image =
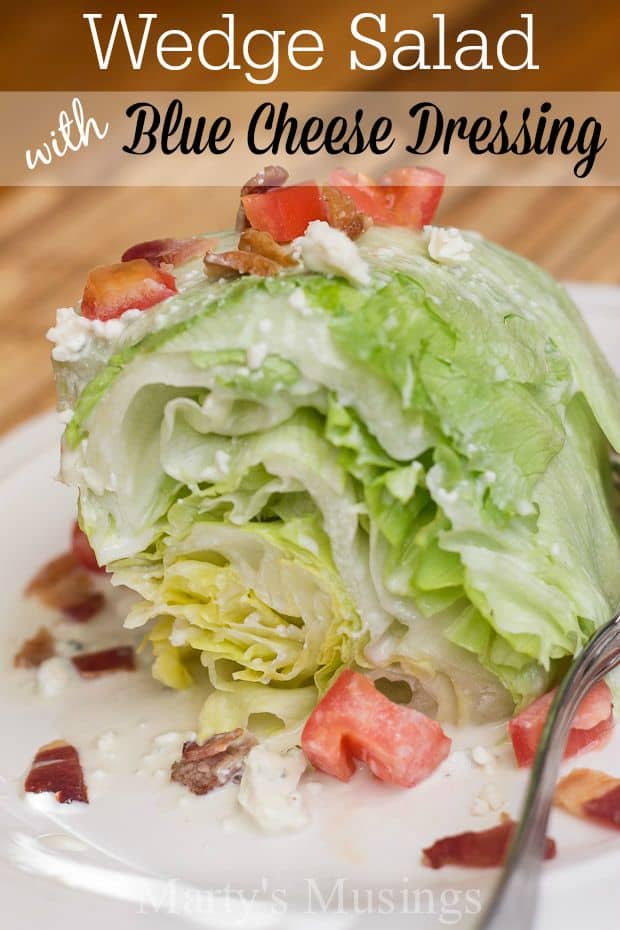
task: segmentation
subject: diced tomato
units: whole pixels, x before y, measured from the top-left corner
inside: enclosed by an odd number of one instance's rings
[[[106,321],[120,316],[129,309],[145,310],[177,293],[176,282],[173,275],[156,267],[144,259],[135,259],[130,261],[104,266],[100,266],[90,271],[83,294],[81,306],[82,313],[85,318]]]
[[[345,670],[315,708],[305,725],[302,735],[302,747],[310,762],[318,769],[343,781],[348,781],[355,772],[355,760],[362,761],[379,780],[410,788],[429,776],[448,755],[451,742],[436,721],[408,707],[396,704],[379,692],[368,678],[351,670]]]
[[[175,239],[173,237],[142,242],[131,247],[124,252],[121,258],[122,263],[141,258],[145,259],[156,265],[163,264],[178,266],[194,258],[205,255],[209,251],[217,247],[218,240],[213,238]]]
[[[590,691],[581,704],[575,716],[566,745],[564,758],[605,745],[609,739],[614,725],[612,693],[606,683],[600,681]],[[508,723],[508,727],[516,758],[519,767],[526,767],[532,764],[544,726],[548,714],[557,688],[535,701]]]
[[[362,173],[353,173],[341,168],[338,168],[331,172],[329,179],[331,185],[342,187],[353,186],[361,188],[377,186],[374,179],[369,176]]]
[[[431,168],[401,168],[386,174],[382,179],[381,184],[390,188],[394,193],[394,217],[397,225],[412,225],[413,216],[419,215],[419,227],[430,223],[438,207],[445,185],[445,177],[442,172]]]
[[[372,218],[377,225],[390,225],[391,217],[390,204],[386,195],[386,191],[382,191],[379,185],[371,177],[358,173],[354,174],[341,169],[337,169],[331,173],[329,179],[330,185],[340,188],[353,200],[359,210]]]
[[[430,222],[435,213],[444,189],[445,177],[441,172],[430,168],[402,168],[385,175],[378,184],[366,175],[349,173],[343,170],[334,171],[330,176],[330,184],[343,188],[354,201],[360,210],[370,216],[377,225],[393,225],[419,229]]]
[[[105,572],[105,567],[99,566],[94,552],[86,535],[81,529],[77,521],[75,521],[73,526],[71,540],[71,550],[78,563],[88,570],[95,572]]]
[[[327,210],[318,184],[311,183],[278,188],[262,193],[254,193],[241,196],[242,204],[250,227],[268,233],[278,242],[288,242],[299,236],[303,235],[309,223],[314,220],[327,220]]]

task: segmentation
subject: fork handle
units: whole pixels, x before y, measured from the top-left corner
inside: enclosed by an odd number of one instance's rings
[[[612,670],[620,661],[620,614],[598,631],[574,663],[559,688],[547,718],[536,755],[518,827],[510,847],[504,869],[489,906],[477,926],[477,930],[531,930],[534,924],[539,888],[539,881],[544,854],[546,830],[564,749],[574,716],[581,702],[593,685]]]

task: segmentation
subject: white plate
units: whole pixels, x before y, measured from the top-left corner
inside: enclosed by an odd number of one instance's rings
[[[313,823],[302,833],[272,837],[258,834],[236,809],[236,789],[232,786],[198,799],[166,778],[183,734],[193,728],[201,694],[175,694],[153,683],[145,666],[136,673],[73,683],[58,697],[44,700],[36,692],[35,673],[12,669],[11,660],[18,644],[41,622],[59,623],[54,615],[20,597],[26,581],[45,560],[65,547],[74,508],[73,494],[52,480],[56,470],[58,428],[53,417],[43,417],[13,433],[0,444],[0,518],[5,540],[0,572],[3,610],[0,667],[0,882],[3,930],[49,927],[130,930],[143,924],[151,930],[186,926],[262,928],[428,928],[469,925],[497,875],[453,868],[435,872],[420,865],[420,850],[442,835],[496,824],[499,813],[474,818],[471,803],[486,784],[492,784],[506,811],[517,814],[526,776],[516,771],[507,746],[499,749],[500,764],[492,775],[473,765],[464,749],[456,751],[461,773],[443,767],[430,779],[412,791],[389,789],[360,772],[348,786],[317,777],[303,790]],[[612,930],[620,910],[620,839],[612,832],[555,812],[549,830],[558,843],[559,857],[545,867],[538,928]],[[32,809],[22,795],[23,777],[38,746],[62,736],[79,748],[91,797],[90,805],[55,805],[51,812]],[[620,289],[580,286],[572,290],[613,363],[620,358]],[[60,624],[58,634],[78,637],[100,646],[129,639],[111,608],[104,617],[84,626]],[[578,761],[620,774],[620,732],[606,751]],[[503,727],[461,735],[461,745],[501,741]],[[156,744],[157,735],[177,733]]]

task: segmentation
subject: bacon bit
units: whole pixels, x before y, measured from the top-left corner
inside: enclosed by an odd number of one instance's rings
[[[350,239],[355,240],[372,225],[372,219],[366,214],[360,211],[351,197],[340,188],[331,186],[323,186],[322,194],[327,206],[327,215],[329,225],[343,231]]]
[[[19,668],[37,668],[45,661],[55,655],[55,645],[53,636],[45,626],[41,626],[33,637],[25,640],[20,649],[14,657],[13,662],[14,667]]]
[[[202,795],[228,783],[239,781],[248,753],[258,743],[254,737],[239,728],[228,732],[214,735],[202,745],[192,742],[186,742],[183,747],[181,759],[173,763],[171,770],[171,779],[184,785],[195,794]]]
[[[235,277],[242,274],[252,274],[264,277],[277,275],[281,270],[281,265],[270,259],[252,252],[237,250],[233,250],[220,253],[208,253],[204,259],[205,270],[208,278],[212,279]]]
[[[144,259],[137,258],[132,260],[94,268],[88,275],[81,303],[81,313],[86,319],[105,321],[117,318],[130,309],[146,310],[177,293],[176,281],[173,275]]]
[[[271,234],[251,228],[247,228],[240,236],[238,247],[242,251],[262,256],[278,264],[283,267],[295,267],[298,263],[288,250],[274,240]]]
[[[99,677],[104,674],[120,671],[134,671],[136,667],[133,646],[120,646],[79,655],[71,658],[73,664],[81,676],[85,678]]]
[[[27,585],[24,593],[28,596],[36,596],[49,606],[56,606],[55,602],[48,605],[48,598],[55,600],[53,592],[56,586],[65,580],[68,575],[75,571],[77,564],[75,557],[72,552],[67,552],[51,560],[42,567]],[[88,580],[90,585],[90,577]]]
[[[232,277],[243,274],[254,274],[264,277],[276,275],[285,267],[291,267],[298,264],[289,251],[277,243],[269,233],[250,228],[241,233],[238,249],[219,253],[208,252],[204,259],[206,274],[211,279],[226,277]]]
[[[93,578],[93,573],[83,567],[76,557],[75,553],[70,551],[48,562],[35,576],[28,585],[25,592],[27,596],[35,596],[48,607],[62,611],[68,618],[78,622],[84,622],[90,619],[101,610],[105,602],[104,595],[97,591]]]
[[[589,817],[603,822],[607,825],[620,829],[620,783],[602,796],[584,802],[583,807],[584,813]]]
[[[26,595],[31,596],[36,596],[47,606],[54,608],[65,609],[81,604],[94,593],[94,584],[90,575],[77,561],[73,552],[68,552],[47,563],[35,576],[26,588]]]
[[[126,250],[121,257],[121,261],[125,262],[140,258],[145,259],[155,265],[166,265],[176,267],[194,258],[201,257],[208,251],[215,249],[218,244],[218,240],[214,238],[197,238],[185,239],[163,238],[139,243]]]
[[[69,619],[75,622],[82,623],[88,622],[100,612],[105,605],[105,596],[100,592],[96,592],[78,604],[62,608],[63,614]]]
[[[480,831],[470,831],[440,839],[431,846],[423,850],[423,856],[425,863],[435,870],[447,865],[456,865],[477,868],[487,868],[500,866],[505,860],[516,824],[511,818],[505,815],[500,824],[492,828]],[[545,859],[555,858],[556,853],[555,841],[547,837],[545,848]]]
[[[62,740],[58,740],[44,746],[38,750],[24,784],[25,792],[30,793],[54,792],[58,803],[70,803],[76,801],[88,803],[88,796],[78,752],[73,746]]]
[[[554,802],[557,806],[579,817],[590,818],[620,829],[620,779],[599,771],[590,769],[576,769],[560,780],[556,788]]]
[[[289,176],[287,170],[280,166],[266,166],[242,186],[240,193],[240,198],[249,194],[264,193],[275,188],[283,186],[287,181]],[[241,202],[238,210],[235,227],[237,231],[242,231],[249,226],[243,205]]]

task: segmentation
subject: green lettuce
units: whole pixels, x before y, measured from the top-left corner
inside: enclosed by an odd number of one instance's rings
[[[236,725],[281,726],[292,733],[343,666],[356,666],[373,677],[407,682],[413,703],[446,720],[497,720],[551,687],[594,629],[606,621],[620,603],[620,540],[610,478],[609,447],[620,448],[620,387],[565,291],[538,267],[469,233],[470,259],[454,266],[429,258],[424,233],[372,227],[357,243],[371,271],[371,285],[360,289],[341,277],[294,271],[269,279],[245,278],[213,284],[188,271],[178,294],[155,311],[152,328],[130,329],[112,355],[57,365],[60,394],[76,408],[64,439],[63,474],[80,491],[80,518],[100,561],[142,598],[126,622],[144,628],[156,678],[175,689],[206,681],[213,687],[199,721],[202,737]]]

